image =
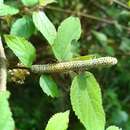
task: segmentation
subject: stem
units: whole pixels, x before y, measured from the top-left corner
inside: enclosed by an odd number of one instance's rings
[[[114,0],[112,1],[124,8],[128,10],[130,10],[130,8],[125,4],[117,0]]]
[[[70,14],[77,14],[79,16],[87,18],[101,22],[103,22],[107,24],[114,25],[114,27],[117,21],[115,20],[110,20],[98,17],[97,17],[93,15],[88,14],[80,12],[77,12],[69,10],[65,9],[67,10],[64,9],[51,6],[46,6],[45,8],[56,11],[65,13]],[[122,27],[122,28],[128,31],[130,31],[130,28],[126,26],[118,24]]]
[[[6,87],[7,77],[7,73],[6,62],[6,58],[3,46],[2,41],[0,36],[0,91],[6,91]]]
[[[67,10],[64,9],[51,6],[47,6],[45,7],[41,6],[37,6],[35,7],[30,9],[26,7],[25,10],[20,11],[19,15],[21,12],[21,14],[25,13],[26,14],[30,14],[34,11],[39,10],[45,9],[44,8],[56,11],[65,13],[69,14],[73,14],[83,17],[87,18],[101,22],[103,22],[107,24],[115,25],[116,21],[117,20],[111,20],[103,18],[98,17],[93,15],[80,12],[78,12],[66,9]],[[112,2],[116,2],[114,3],[118,4],[123,7],[130,10],[130,8],[126,5],[124,3],[117,1],[119,0],[115,0]],[[130,31],[130,28],[126,26],[118,24],[121,26],[122,26],[122,28],[128,31]],[[4,20],[4,17],[0,17],[0,19]],[[103,7],[102,10],[104,10]]]
[[[109,24],[115,24],[115,21],[111,20],[111,21],[107,19],[105,19],[98,17],[88,14],[85,14],[80,12],[76,12],[69,10],[64,10],[64,9],[51,6],[46,6],[45,8],[52,10],[59,11],[57,12],[62,12],[70,14],[78,14],[76,15],[84,17],[95,20]]]

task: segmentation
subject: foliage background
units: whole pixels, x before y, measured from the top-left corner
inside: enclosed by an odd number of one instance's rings
[[[130,130],[130,121],[129,117],[130,113],[130,60],[130,28],[130,14],[129,10],[121,6],[115,2],[111,3],[113,1],[105,0],[107,1],[101,0],[73,0],[75,1],[67,0],[58,0],[58,3],[53,4],[47,8],[45,8],[45,12],[57,28],[59,26],[60,22],[70,15],[75,15],[74,11],[75,12],[80,13],[93,15],[102,19],[108,19],[104,22],[101,20],[95,20],[86,16],[77,15],[80,17],[82,25],[82,36],[77,47],[75,51],[79,51],[81,55],[96,54],[102,56],[106,56],[108,55],[117,57],[119,61],[117,66],[111,68],[91,70],[94,74],[100,85],[102,89],[104,108],[106,113],[107,121],[107,125],[114,124],[121,127],[125,130]],[[64,111],[71,108],[69,97],[69,87],[71,83],[71,77],[66,74],[56,74],[52,75],[56,81],[59,87],[62,91],[62,95],[56,99],[52,99],[44,94],[42,92],[38,82],[39,75],[32,74],[29,78],[26,79],[25,84],[21,85],[16,84],[12,82],[8,82],[8,88],[11,92],[11,108],[13,112],[15,121],[16,121],[16,126],[18,130],[42,130],[46,125],[48,120],[53,114],[57,112]],[[54,57],[51,50],[46,41],[41,35],[40,33],[35,33],[30,37],[30,41],[35,44],[34,45],[37,49],[37,59],[36,63],[42,63],[55,62]],[[79,122],[73,113],[71,111],[69,129],[73,130],[75,129],[79,130],[83,130],[83,126]],[[2,22],[2,32],[8,33],[13,20],[8,19],[7,21]],[[6,51],[9,60],[11,64],[15,64],[17,60],[13,54],[7,49]],[[8,4],[13,4],[20,7],[21,5],[19,1],[7,0]],[[114,20],[117,22],[115,24],[106,22],[111,21]],[[127,5],[128,0],[120,0]],[[66,13],[66,10],[72,10],[72,12]]]

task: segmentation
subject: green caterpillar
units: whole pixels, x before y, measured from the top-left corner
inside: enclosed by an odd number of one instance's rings
[[[117,64],[117,59],[113,57],[100,57],[102,58],[97,58],[89,60],[78,60],[74,61],[62,62],[53,64],[37,65],[31,65],[33,66],[29,69],[33,72],[36,73],[46,73],[61,72],[66,72],[74,70],[86,69],[89,70],[87,69],[103,66],[109,66]]]

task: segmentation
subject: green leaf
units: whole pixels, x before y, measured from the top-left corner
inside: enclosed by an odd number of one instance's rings
[[[75,77],[72,83],[70,95],[72,107],[75,113],[87,130],[104,130],[105,122],[105,116],[102,104],[101,93],[101,91],[99,85],[93,75],[94,74],[88,73],[90,72],[85,72]]]
[[[111,111],[112,117],[111,116],[112,120],[111,121],[115,124],[122,124],[127,122],[128,120],[128,113],[126,113],[126,112],[119,109],[116,110],[112,112]]]
[[[19,11],[19,10],[11,6],[10,6],[3,4],[0,3],[0,16],[14,15],[18,13]]]
[[[67,130],[68,125],[69,121],[69,111],[67,111],[63,113],[58,113],[52,116],[53,117],[49,120],[45,130]]]
[[[36,55],[36,51],[32,44],[23,38],[21,37],[10,35],[5,35],[5,40],[8,46],[15,54],[19,59],[25,66],[30,67],[35,59]]]
[[[53,51],[55,55],[55,56],[59,61],[64,60],[68,60],[72,59],[73,55],[72,50],[73,47],[71,43],[72,43],[73,40],[78,40],[80,38],[81,32],[81,26],[79,18],[73,17],[72,16],[68,18],[63,21],[59,27],[58,30],[57,36],[54,43],[52,47],[53,47]]]
[[[130,0],[129,0],[127,4],[128,6],[129,8],[130,6]]]
[[[33,15],[33,20],[36,27],[42,34],[47,40],[51,46],[53,44],[56,37],[56,31],[55,27],[52,23],[48,18],[44,12],[40,11],[38,12],[34,12]]]
[[[112,56],[116,55],[115,54],[114,48],[110,46],[106,46],[105,48],[105,52],[109,55]]]
[[[14,130],[15,129],[15,125],[12,117],[12,113],[11,113],[8,101],[9,96],[10,96],[9,92],[5,91],[1,92],[3,91],[0,91],[0,130]]]
[[[42,75],[40,78],[40,85],[43,91],[44,92],[49,96],[54,97],[58,97],[60,92],[59,91],[57,86],[55,82],[52,78],[51,76],[47,75]]]
[[[121,24],[128,24],[128,23],[130,19],[130,12],[125,10],[124,10],[119,13],[118,14],[118,22]]]
[[[52,3],[57,2],[54,0],[39,0],[40,5],[45,6]]]
[[[37,4],[38,4],[38,0],[21,0],[24,5],[27,6],[33,6]]]
[[[77,61],[80,60],[90,60],[98,57],[95,56],[97,55],[84,55],[86,56],[82,56],[74,57],[72,60],[76,61],[75,60]]]
[[[123,130],[118,127],[114,126],[113,126],[111,126],[106,129],[107,130]]]
[[[128,38],[124,38],[126,37],[122,38],[121,44],[119,48],[121,50],[125,53],[129,53],[130,51],[130,39]]]
[[[107,45],[108,40],[106,35],[103,33],[95,31],[92,31],[92,33],[98,42],[104,47],[108,46]]]
[[[25,16],[21,18],[16,20],[12,26],[11,29],[11,34],[14,35],[23,37],[28,38],[34,33],[35,29],[33,22],[31,18],[32,17]]]

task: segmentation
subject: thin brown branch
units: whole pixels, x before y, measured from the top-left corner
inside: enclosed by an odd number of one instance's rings
[[[109,24],[115,24],[115,21],[113,20],[104,19],[99,17],[94,16],[89,14],[78,12],[73,11],[66,9],[64,9],[56,7],[50,6],[46,6],[45,8],[52,10],[54,10],[60,12],[71,14],[72,14],[84,17],[95,20]]]
[[[129,8],[125,3],[121,3],[123,2],[117,0],[113,0],[114,4],[115,3],[128,10],[130,10],[130,6]]]
[[[6,62],[6,58],[3,46],[2,41],[0,36],[0,91],[6,91],[6,84],[7,80],[6,82],[7,78],[7,73]]]
[[[46,6],[45,8],[52,10],[55,10],[56,11],[65,13],[70,14],[76,15],[87,18],[101,22],[103,22],[107,24],[114,25],[115,26],[117,22],[116,20],[111,20],[98,17],[88,14],[80,12],[70,11],[72,10],[64,9],[60,8],[51,6]],[[126,26],[118,24],[122,27],[122,28],[128,31],[130,31],[130,28]]]
[[[38,10],[42,10],[46,8],[47,9],[56,11],[68,14],[79,15],[77,16],[83,17],[97,21],[107,23],[105,24],[110,24],[116,26],[114,25],[118,22],[116,20],[112,20],[104,18],[101,18],[90,14],[79,12],[66,9],[64,9],[52,6],[45,6],[47,7],[41,6],[37,6],[33,8],[30,8],[30,9],[26,7],[24,10],[20,11],[19,15],[20,14],[24,14],[22,13],[28,14],[32,13],[34,11]],[[118,0],[114,0],[114,2],[119,4],[129,9],[130,9],[128,6],[123,3],[119,2]],[[118,24],[122,27],[122,28],[128,31],[130,31],[130,28],[126,26]],[[4,20],[4,17],[0,17],[0,19]]]
[[[97,1],[93,0],[91,0],[92,5],[93,5],[97,8],[101,10],[105,15],[109,15],[108,14],[105,7]]]

